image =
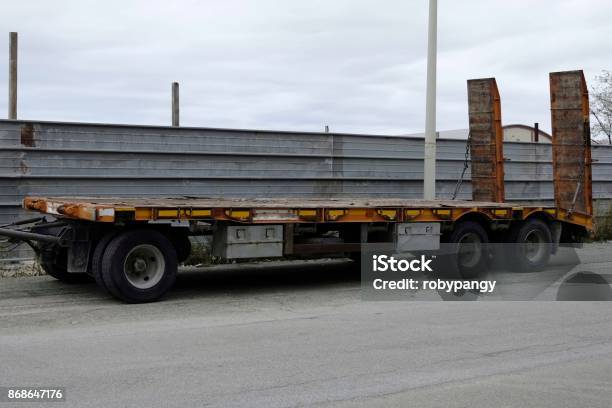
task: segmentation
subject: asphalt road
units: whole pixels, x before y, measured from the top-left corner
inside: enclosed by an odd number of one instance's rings
[[[612,398],[612,302],[363,302],[360,297],[359,274],[348,262],[335,261],[327,263],[300,263],[246,267],[218,267],[200,271],[182,272],[171,296],[163,302],[141,305],[124,305],[99,292],[94,284],[65,285],[46,277],[0,279],[0,386],[65,386],[67,402],[51,406],[82,407],[302,406],[529,407],[610,407]],[[43,404],[18,403],[18,408]]]

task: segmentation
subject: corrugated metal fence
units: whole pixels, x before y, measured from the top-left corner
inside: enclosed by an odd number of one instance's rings
[[[406,137],[194,128],[182,128],[14,121],[0,120],[0,192],[0,223],[8,223],[24,215],[19,206],[24,195],[119,196],[131,197],[152,196],[344,196],[379,196],[417,198],[422,197],[423,139]],[[548,202],[553,200],[551,153],[551,145],[526,143],[506,143],[504,147],[506,190],[506,200]],[[438,140],[437,193],[439,198],[450,198],[463,166],[466,142],[461,140]],[[608,146],[593,146],[594,198],[612,200],[612,148]],[[459,198],[470,198],[469,170]]]

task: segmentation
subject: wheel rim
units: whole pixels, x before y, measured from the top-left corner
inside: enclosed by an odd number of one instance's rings
[[[482,240],[476,233],[467,233],[458,241],[457,257],[459,266],[466,268],[471,268],[476,266],[480,261],[482,254]]]
[[[524,256],[531,262],[537,262],[544,256],[546,249],[546,244],[544,235],[541,231],[537,230],[529,231],[525,237],[523,248]]]
[[[155,246],[148,244],[143,244],[135,247],[129,252],[125,259],[124,266],[124,273],[127,280],[135,287],[139,289],[148,289],[156,285],[163,277],[165,269],[165,260],[160,250]]]

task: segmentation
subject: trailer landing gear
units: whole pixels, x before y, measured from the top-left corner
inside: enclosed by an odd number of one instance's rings
[[[64,283],[81,283],[90,281],[92,278],[85,273],[69,273],[67,270],[67,249],[55,247],[47,250],[51,252],[47,257],[38,260],[42,269],[50,276]]]

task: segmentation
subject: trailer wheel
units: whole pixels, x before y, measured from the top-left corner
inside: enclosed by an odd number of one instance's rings
[[[122,233],[111,240],[104,252],[101,271],[104,284],[110,293],[121,300],[131,303],[139,303],[155,301],[162,297],[175,284],[177,271],[177,256],[175,248],[169,240],[158,231],[150,230],[133,230]]]
[[[490,260],[488,244],[489,242],[487,233],[482,226],[475,222],[468,221],[458,223],[451,233],[444,240],[445,251],[446,255],[444,255],[446,267],[460,277],[466,279],[472,278],[487,270]]]
[[[103,236],[97,243],[94,251],[92,255],[91,264],[91,273],[95,280],[98,286],[106,290],[108,290],[106,286],[102,277],[102,267],[103,257],[106,249],[113,238],[118,235],[117,231],[111,231]]]
[[[58,252],[55,262],[41,262],[40,265],[46,274],[64,283],[69,283],[69,284],[90,282],[91,277],[85,273],[69,273],[67,270],[67,251],[64,247],[57,250]]]
[[[512,269],[520,271],[540,271],[548,264],[552,251],[552,234],[547,224],[540,220],[536,219],[532,219],[516,225],[511,229],[507,240],[510,244],[507,252],[508,256],[507,261],[510,265]]]

